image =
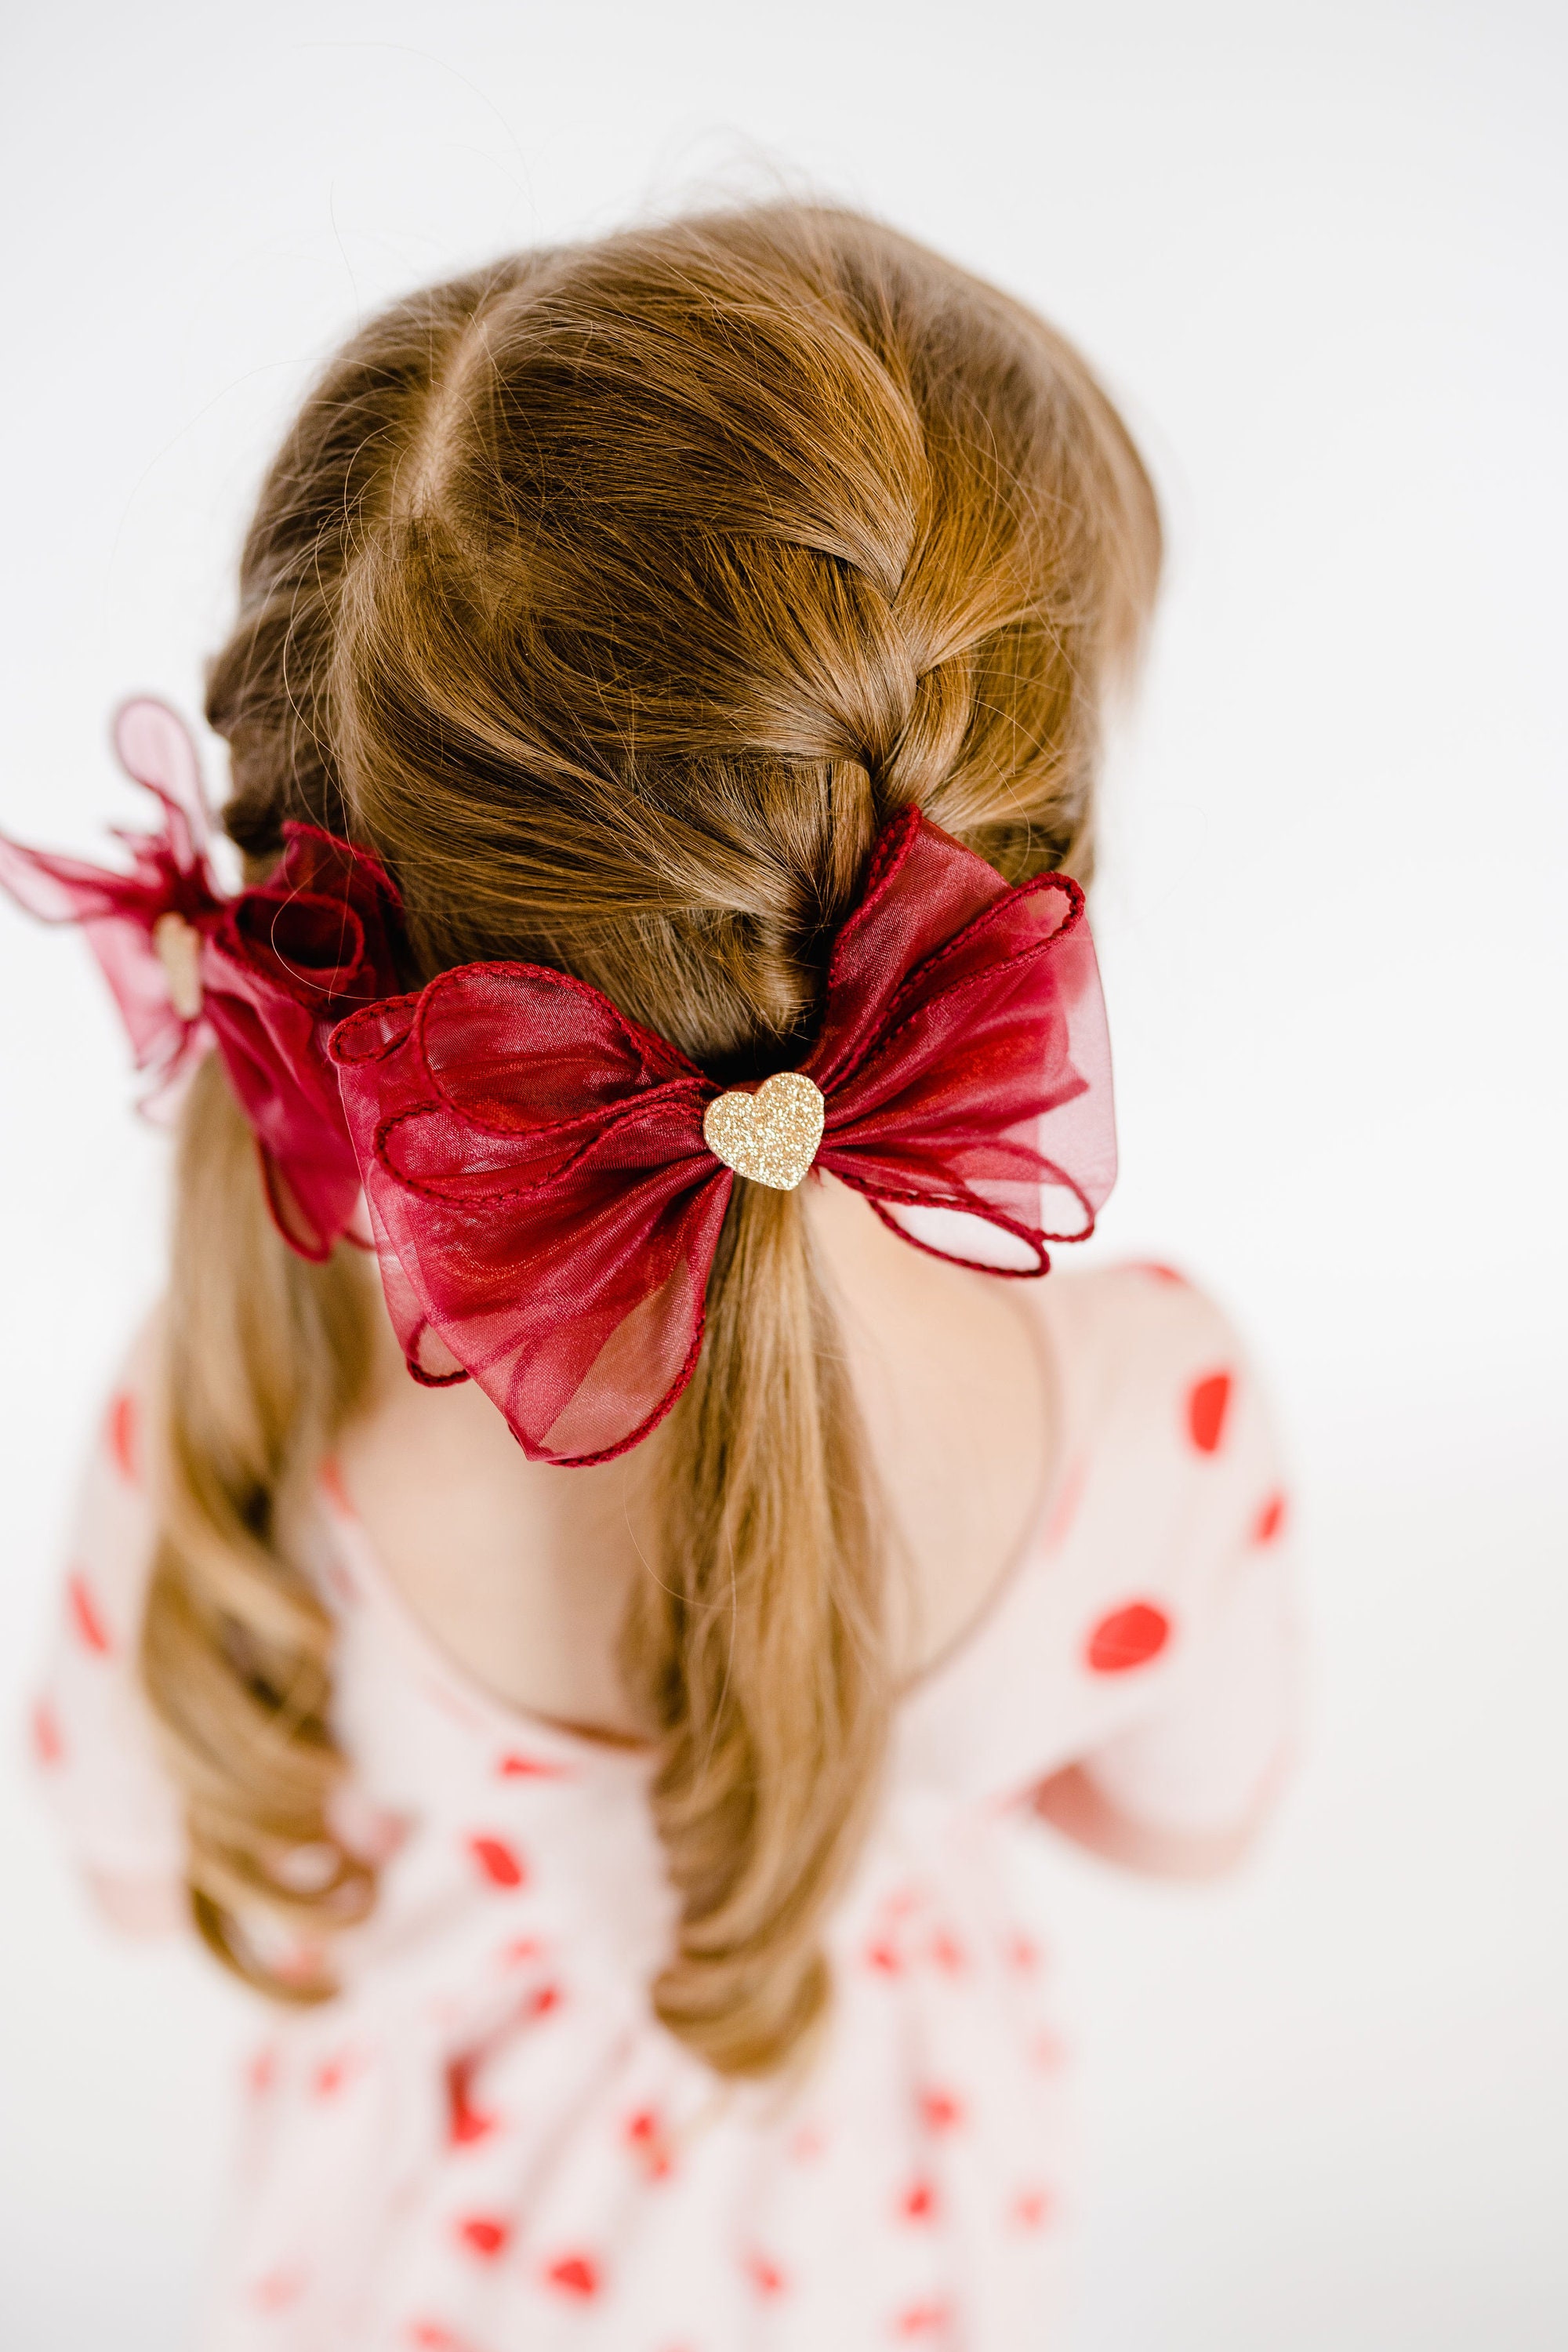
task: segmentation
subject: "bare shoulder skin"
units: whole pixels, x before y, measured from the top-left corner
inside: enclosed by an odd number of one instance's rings
[[[601,1466],[571,1471],[529,1463],[477,1387],[423,1390],[405,1378],[390,1325],[374,1408],[351,1431],[340,1454],[346,1488],[384,1566],[437,1643],[504,1704],[623,1739],[645,1734],[616,1672],[616,1643],[630,1587],[653,1558],[646,1495],[648,1446]],[[829,1179],[810,1188],[806,1202],[889,1520],[889,1624],[900,1675],[914,1676],[962,1640],[1009,1570],[1056,1469],[1055,1405],[1033,1320],[1013,1288],[906,1246],[856,1194]],[[1071,1768],[1040,1790],[1037,1811],[1063,1834],[1121,1866],[1162,1876],[1205,1877],[1229,1868],[1250,1842],[1250,1832],[1221,1842],[1191,1842],[1124,1818]]]
[[[640,1731],[615,1672],[615,1643],[630,1585],[652,1556],[646,1493],[654,1440],[605,1465],[569,1470],[528,1463],[486,1396],[473,1385],[426,1391],[405,1379],[390,1326],[375,1403],[340,1448],[343,1480],[374,1548],[437,1639],[470,1673],[512,1706],[625,1736]],[[890,1522],[890,1625],[900,1674],[912,1675],[947,1650],[982,1610],[1027,1530],[1053,1463],[1048,1393],[1034,1329],[1009,1289],[909,1248],[853,1193],[829,1179],[811,1187],[806,1201]]]

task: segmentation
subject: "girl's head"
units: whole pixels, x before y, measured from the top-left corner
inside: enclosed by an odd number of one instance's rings
[[[1059,865],[1087,878],[1099,711],[1108,675],[1135,646],[1158,572],[1159,530],[1148,480],[1116,415],[1072,350],[1022,306],[855,215],[783,206],[697,220],[512,260],[405,301],[355,337],[313,392],[268,478],[243,559],[239,625],[212,670],[207,714],[233,751],[228,827],[257,871],[279,852],[284,820],[303,815],[374,847],[398,880],[422,973],[481,958],[526,957],[576,972],[719,1077],[761,1076],[794,1059],[818,1010],[826,947],[886,817],[913,803],[1015,879]],[[682,1925],[654,1997],[668,2024],[725,2072],[778,2063],[824,2003],[818,1926],[856,1847],[889,1718],[879,1521],[798,1197],[738,1183],[710,1284],[703,1364],[656,1446],[663,1556],[626,1628],[626,1664],[661,1742],[654,1801]],[[369,1899],[365,1869],[342,1851],[314,1893],[300,1892],[300,1847],[329,1849],[328,1630],[302,1569],[298,1533],[319,1454],[364,1387],[364,1302],[353,1262],[310,1268],[270,1235],[235,1108],[209,1066],[187,1117],[171,1327],[171,1499],[146,1632],[147,1676],[189,1791],[197,1916],[227,1958],[264,1976],[255,1920],[268,1912],[330,1923]]]

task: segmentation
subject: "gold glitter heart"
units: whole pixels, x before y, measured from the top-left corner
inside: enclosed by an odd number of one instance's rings
[[[801,1072],[782,1072],[770,1076],[755,1092],[728,1091],[708,1104],[703,1119],[703,1136],[713,1155],[737,1173],[773,1189],[794,1190],[801,1183],[812,1164],[823,1135],[825,1098],[814,1082]]]

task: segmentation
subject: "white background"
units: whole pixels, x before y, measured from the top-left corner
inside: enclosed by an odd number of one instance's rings
[[[1562,1542],[1563,1064],[1564,16],[1543,0],[1251,5],[960,0],[270,0],[264,9],[58,0],[9,14],[0,68],[5,318],[0,824],[89,850],[103,817],[133,813],[104,748],[109,705],[133,686],[197,703],[201,658],[224,633],[241,518],[290,404],[331,343],[384,297],[511,244],[597,229],[685,197],[802,185],[864,203],[1035,300],[1080,341],[1122,402],[1157,470],[1173,542],[1168,592],[1140,715],[1114,761],[1098,921],[1118,1048],[1125,1178],[1104,1223],[1106,1249],[1179,1257],[1251,1330],[1293,1434],[1316,1654],[1306,1763],[1261,1861],[1221,1891],[1161,1892],[1055,1851],[1042,1860],[1089,2111],[1083,2352],[1542,2352],[1568,2342],[1563,1843],[1568,1547]],[[11,2352],[181,2352],[217,2196],[242,2002],[195,1955],[121,1948],[89,1921],[17,1766],[23,1695],[56,1602],[52,1558],[74,1454],[127,1328],[158,1284],[163,1147],[132,1123],[121,1040],[80,944],[1,918],[4,1449],[0,2336]]]

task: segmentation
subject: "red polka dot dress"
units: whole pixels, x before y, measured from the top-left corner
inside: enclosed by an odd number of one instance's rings
[[[1294,1659],[1287,1562],[1289,1517],[1263,1407],[1233,1335],[1210,1304],[1163,1268],[1054,1276],[1034,1290],[1062,1445],[1038,1522],[978,1625],[905,1695],[880,1815],[829,1929],[836,2006],[819,2061],[800,2079],[721,2084],[653,2020],[647,1989],[668,1947],[673,1913],[647,1810],[646,1758],[518,1717],[467,1681],[406,1610],[331,1479],[322,1482],[321,1587],[338,1624],[336,1722],[352,1769],[341,1827],[384,1856],[376,1912],[340,1947],[344,1991],[325,2008],[273,2015],[248,2072],[243,2167],[205,2352],[1017,2352],[1058,2345],[1068,2179],[1062,2049],[1037,1937],[1016,1891],[1018,1843],[1042,1834],[1028,1801],[1039,1782],[1075,1763],[1118,1810],[1152,1828],[1218,1836],[1252,1817],[1291,1734]],[[118,1876],[176,1878],[181,1836],[133,1679],[133,1649],[150,1538],[132,1400],[108,1419],[65,1581],[57,1662],[33,1725],[38,1767],[84,1862]]]

